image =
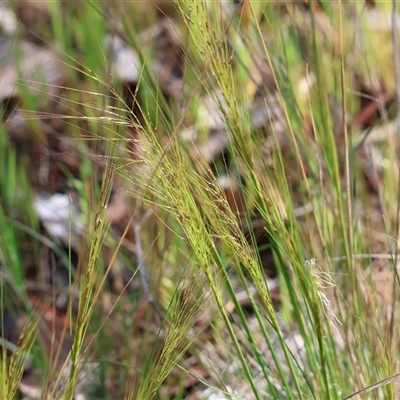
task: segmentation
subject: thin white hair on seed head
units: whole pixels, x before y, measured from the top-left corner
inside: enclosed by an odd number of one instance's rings
[[[328,318],[334,330],[334,332],[337,336],[337,339],[341,344],[344,343],[339,331],[337,324],[341,324],[340,320],[336,316],[331,307],[331,302],[323,291],[324,289],[336,287],[336,285],[331,275],[327,272],[323,271],[321,267],[317,264],[316,259],[312,258],[305,261],[305,265],[310,272],[314,280],[316,286],[317,294],[322,305],[323,312]]]

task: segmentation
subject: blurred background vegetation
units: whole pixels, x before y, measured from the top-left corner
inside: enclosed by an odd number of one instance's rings
[[[0,399],[297,399],[399,399],[399,375],[398,247],[400,199],[399,182],[399,135],[400,83],[398,53],[399,16],[396,2],[364,1],[216,1],[196,0],[158,1],[9,1],[0,4],[0,99],[2,103],[0,142],[0,345]]]

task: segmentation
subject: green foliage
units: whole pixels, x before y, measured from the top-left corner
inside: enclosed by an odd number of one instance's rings
[[[398,139],[389,134],[392,146],[376,146],[384,159],[382,180],[375,189],[385,215],[385,224],[370,203],[370,194],[363,180],[363,161],[347,127],[358,100],[352,88],[356,72],[365,73],[358,59],[350,66],[351,39],[343,32],[351,26],[354,13],[361,19],[362,11],[351,5],[324,4],[323,12],[300,12],[294,5],[276,6],[269,3],[244,1],[242,10],[231,14],[222,2],[187,0],[176,2],[178,27],[185,37],[181,49],[185,63],[181,100],[165,97],[152,67],[153,50],[151,40],[142,46],[141,23],[116,9],[103,10],[90,1],[82,5],[82,13],[53,1],[50,6],[54,35],[70,70],[70,84],[57,99],[72,114],[64,117],[83,166],[79,177],[69,178],[82,200],[85,225],[78,272],[74,284],[70,275],[70,292],[77,294],[77,310],[71,302],[68,312],[72,346],[63,366],[57,369],[49,361],[48,372],[54,381],[43,382],[43,392],[61,399],[75,399],[89,362],[98,362],[102,378],[97,393],[105,399],[111,385],[114,398],[139,399],[167,398],[163,391],[173,373],[179,371],[177,398],[184,398],[183,385],[191,370],[183,364],[186,354],[193,353],[212,378],[203,384],[229,398],[270,399],[338,399],[395,374],[398,333],[388,325],[399,326],[396,311],[390,316],[379,308],[379,294],[365,272],[372,257],[356,258],[373,253],[373,235],[397,238],[398,214],[391,203],[397,195]],[[17,153],[1,135],[0,143],[0,176],[9,180],[0,179],[0,261],[5,277],[1,294],[3,309],[8,306],[4,288],[10,286],[24,304],[28,304],[24,288],[25,274],[21,252],[26,237],[39,229],[31,205],[31,190],[23,163],[17,163]],[[244,210],[239,219],[208,163],[199,157],[200,144],[186,141],[182,134],[186,121],[196,121],[205,143],[211,134],[203,123],[200,106],[206,94],[211,98],[214,109],[219,111],[229,142],[227,150],[233,160],[230,172],[243,198]],[[107,11],[120,16],[120,24],[113,25],[138,52],[141,64],[140,77],[132,97],[139,99],[134,113],[121,95],[118,77],[110,77],[111,63],[102,49],[101,38],[108,27]],[[8,359],[4,343],[0,375],[1,398],[14,398],[23,371],[22,364],[33,344],[35,328],[32,324]],[[141,306],[141,297],[124,287],[118,295],[110,294],[106,282],[114,260],[121,257],[142,281],[142,291],[150,304],[139,322],[134,316]],[[107,206],[116,179],[122,181],[134,213],[121,237],[117,238],[107,217]],[[270,280],[266,275],[252,226],[256,218],[268,236],[280,287],[280,307],[276,307]],[[215,348],[222,348],[235,380],[203,358],[201,345],[210,331]],[[259,92],[268,119],[261,129],[254,125],[251,108]],[[140,225],[134,246],[137,262],[127,255],[127,230]],[[34,111],[37,97],[28,90],[23,90],[25,108]],[[385,398],[396,398],[394,386],[388,381],[378,385]],[[381,227],[369,227],[359,210],[373,212]],[[133,151],[125,127],[140,133]],[[366,33],[369,52],[375,50],[369,39],[373,32]],[[237,379],[245,389],[228,387]],[[250,312],[239,297],[245,293]],[[139,258],[142,237],[145,259]],[[103,260],[104,250],[109,251],[111,260]],[[307,85],[306,90],[298,88],[300,80]],[[388,253],[397,253],[389,241]],[[395,307],[396,295],[388,302]],[[41,88],[40,95],[52,97]],[[377,398],[375,387],[370,398]],[[333,112],[334,104],[340,117]]]

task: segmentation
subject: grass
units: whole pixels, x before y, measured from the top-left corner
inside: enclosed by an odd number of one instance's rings
[[[154,67],[160,56],[155,34],[156,9],[141,3],[82,3],[79,8],[59,2],[44,3],[50,23],[33,33],[49,42],[55,39],[57,56],[68,77],[58,91],[53,83],[32,87],[31,82],[44,78],[39,75],[19,80],[17,109],[25,115],[30,134],[28,152],[10,132],[6,114],[1,136],[0,193],[0,243],[2,332],[6,331],[6,314],[31,316],[16,345],[4,338],[0,379],[1,398],[17,398],[25,361],[30,353],[30,373],[41,372],[33,387],[39,389],[39,398],[72,399],[83,393],[89,399],[190,399],[187,385],[203,390],[203,399],[216,392],[229,399],[343,399],[362,394],[364,398],[397,398],[398,348],[397,282],[393,273],[397,258],[398,216],[398,138],[389,128],[391,114],[381,106],[379,118],[371,122],[363,147],[356,144],[364,132],[352,122],[361,110],[364,91],[374,100],[396,87],[391,51],[377,41],[391,32],[379,32],[367,21],[367,7],[356,4],[326,3],[307,12],[296,5],[245,1],[233,12],[226,3],[185,0],[176,3],[171,23],[181,34],[179,57],[183,62],[182,77],[168,86],[167,66],[157,74]],[[77,238],[72,205],[65,243],[40,228],[32,199],[43,190],[50,191],[53,165],[79,199],[83,229]],[[127,92],[113,68],[113,55],[104,50],[102,39],[106,31],[118,34],[137,51],[140,63],[138,83]],[[38,266],[44,262],[44,249],[51,249],[50,270],[61,260],[67,271],[68,299],[61,317],[55,306],[58,296],[54,284],[35,304],[28,284],[34,269],[35,295],[42,280]],[[202,157],[213,135],[209,114],[219,114],[219,128],[229,139],[224,159]],[[274,264],[263,265],[256,224],[267,237]],[[118,222],[112,203],[122,199],[128,210]],[[268,274],[273,269],[280,289],[278,307]],[[233,197],[218,183],[216,173],[230,178]],[[264,122],[257,125],[252,104],[260,103]],[[21,42],[25,28],[21,26],[12,39]],[[212,102],[212,113],[203,109],[206,95]],[[190,127],[195,133],[189,141],[181,132]],[[387,4],[374,5],[378,13],[388,12]],[[384,141],[373,137],[379,127],[384,131]],[[64,148],[53,145],[64,136]],[[160,54],[172,57],[174,49]],[[381,50],[389,55],[384,62]]]

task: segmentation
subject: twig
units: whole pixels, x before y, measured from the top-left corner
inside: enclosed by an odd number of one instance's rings
[[[361,395],[382,387],[389,384],[399,381],[400,377],[400,374],[396,374],[388,378],[378,382],[365,388],[353,393],[350,395],[343,398],[342,400],[347,400],[356,396],[360,396]]]
[[[144,257],[143,250],[140,237],[140,229],[138,224],[133,222],[133,227],[135,235],[136,254],[139,274],[140,280],[147,299],[149,303],[153,303],[154,301],[153,297],[150,292],[149,284],[150,280],[150,274],[148,269],[144,261]]]
[[[21,350],[21,348],[9,341],[0,337],[0,347],[2,347],[6,349],[11,353],[13,354],[17,352],[21,352],[22,356],[22,358],[24,361],[24,371],[27,372],[31,370],[32,368],[33,363],[33,359],[32,355],[25,351]]]
[[[140,279],[146,298],[148,302],[153,308],[155,312],[156,320],[157,325],[161,325],[161,321],[163,320],[164,314],[161,307],[158,302],[156,302],[154,298],[150,292],[150,272],[144,260],[144,255],[140,237],[140,226],[132,220],[132,226],[134,230],[135,237],[136,253],[138,268],[139,275]]]

